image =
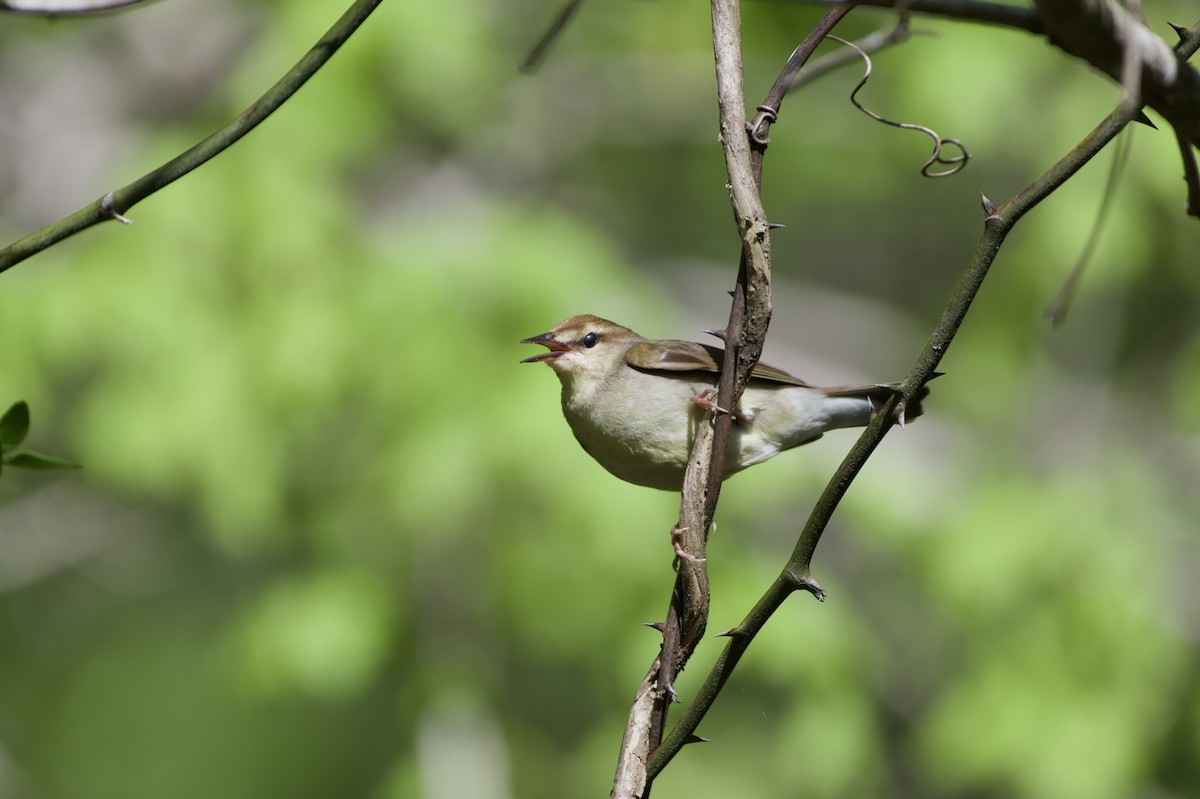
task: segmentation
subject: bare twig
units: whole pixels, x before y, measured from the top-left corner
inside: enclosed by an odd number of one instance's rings
[[[584,0],[567,0],[555,19],[523,59],[519,66],[519,71],[523,73],[531,73],[540,63],[551,44],[555,41],[566,27]]]
[[[200,166],[232,145],[272,114],[319,70],[383,0],[356,0],[353,4],[305,56],[261,97],[234,120],[182,154],[124,187],[111,192],[80,210],[17,241],[0,251],[0,272],[81,231],[108,220],[128,221],[123,215],[137,203]]]

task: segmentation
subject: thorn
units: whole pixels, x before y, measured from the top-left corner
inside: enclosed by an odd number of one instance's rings
[[[676,692],[671,682],[669,680],[663,682],[661,689],[668,698],[669,702],[673,703],[677,703],[680,701]]]
[[[686,744],[699,743],[708,743],[712,740],[693,734],[688,736],[684,743]]]
[[[1133,121],[1143,124],[1155,130],[1159,130],[1157,127],[1145,113],[1144,111],[1141,111]]]
[[[735,296],[735,292],[734,290],[730,290],[726,292],[730,297],[734,297]]]
[[[812,594],[819,602],[824,602],[826,598],[826,594],[816,581],[810,577],[803,578],[801,587]]]
[[[993,216],[996,211],[996,207],[994,203],[981,192],[981,204],[984,211],[987,216]]]
[[[661,633],[663,633],[665,626],[665,622],[643,622],[642,625],[656,630]]]
[[[787,225],[780,223],[772,223],[768,222],[767,225],[768,230],[779,229],[785,228]]]
[[[896,414],[897,425],[903,430],[905,427],[905,407],[903,403],[897,405]]]
[[[810,575],[800,575],[789,569],[788,575],[796,585],[796,589],[808,591],[819,601],[825,602],[826,594],[816,581]]]
[[[742,635],[743,633],[740,627],[734,627],[717,633],[712,636],[716,638],[725,637],[736,637]]]
[[[700,332],[702,332],[715,337],[723,341],[726,341],[726,331],[721,329],[705,329]]]
[[[1189,35],[1190,29],[1184,26],[1169,22],[1167,24],[1172,28],[1179,37],[1181,41]]]
[[[133,221],[116,211],[113,192],[110,191],[102,198],[100,206],[100,212],[105,216],[120,222],[128,226],[133,224]]]

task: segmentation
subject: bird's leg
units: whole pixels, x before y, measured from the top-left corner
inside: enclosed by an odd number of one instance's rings
[[[729,411],[719,406],[716,401],[718,390],[714,387],[708,387],[698,392],[690,397],[691,403],[704,410],[711,411],[728,415]]]

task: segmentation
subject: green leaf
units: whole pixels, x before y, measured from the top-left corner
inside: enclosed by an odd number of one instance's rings
[[[59,458],[31,451],[24,450],[9,454],[3,457],[4,462],[14,467],[43,470],[81,468],[79,464]]]
[[[18,401],[9,408],[0,419],[0,450],[9,449],[21,443],[28,432],[30,424],[30,415],[28,406],[25,401]]]

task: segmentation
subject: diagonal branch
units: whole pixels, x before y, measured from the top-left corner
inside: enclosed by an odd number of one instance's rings
[[[383,0],[356,0],[353,4],[305,56],[263,95],[234,120],[185,152],[126,186],[108,194],[70,215],[36,231],[0,250],[0,273],[35,254],[83,230],[109,220],[129,222],[123,215],[137,203],[200,166],[232,145],[272,114],[319,70]]]

